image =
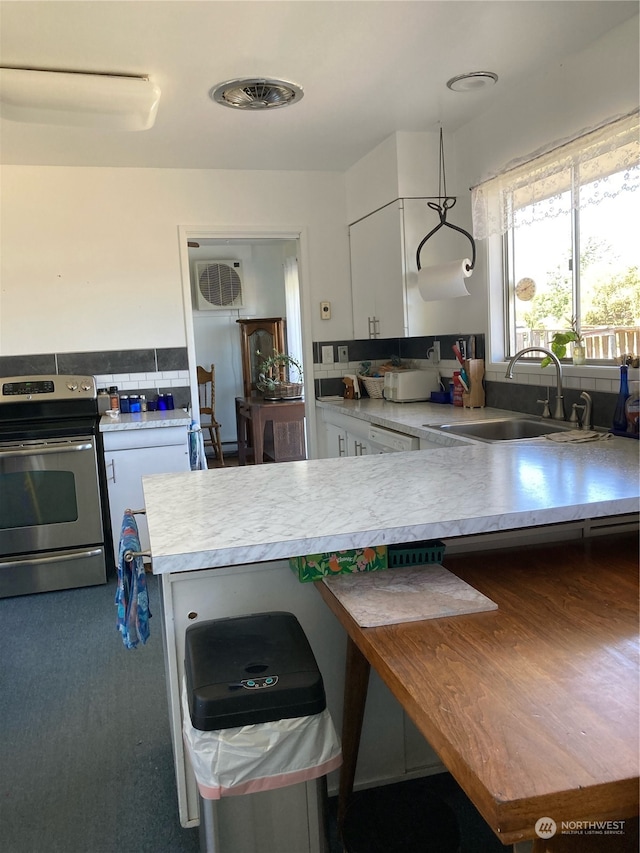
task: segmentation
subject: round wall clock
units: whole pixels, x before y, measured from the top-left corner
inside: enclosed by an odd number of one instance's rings
[[[528,277],[524,277],[518,281],[515,287],[515,293],[518,299],[522,301],[529,301],[534,297],[536,290],[536,285],[534,280]]]

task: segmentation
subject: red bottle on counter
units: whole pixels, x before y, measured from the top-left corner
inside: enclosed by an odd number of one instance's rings
[[[463,407],[463,388],[462,384],[460,380],[460,371],[454,371],[453,376],[453,393],[452,398],[453,405],[459,407]]]

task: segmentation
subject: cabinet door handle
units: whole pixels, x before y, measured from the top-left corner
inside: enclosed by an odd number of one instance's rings
[[[373,336],[374,338],[378,338],[380,333],[379,327],[380,321],[377,317],[374,317],[373,320],[374,332]]]
[[[375,337],[375,326],[374,322],[375,318],[369,317],[368,318],[368,335],[370,339]]]
[[[342,435],[338,435],[338,455],[341,457],[345,455],[344,443],[345,439]]]
[[[111,479],[114,484],[116,483],[115,466],[115,459],[112,459],[107,463],[106,468],[111,467],[111,477],[107,472],[107,479]]]

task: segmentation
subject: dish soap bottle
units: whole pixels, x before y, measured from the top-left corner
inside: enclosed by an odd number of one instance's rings
[[[625,433],[627,430],[627,421],[625,409],[626,400],[629,396],[628,377],[628,369],[627,365],[623,363],[620,368],[620,388],[613,417],[612,427],[614,432],[620,432]]]

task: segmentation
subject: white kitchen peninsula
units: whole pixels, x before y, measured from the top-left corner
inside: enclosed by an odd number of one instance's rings
[[[194,621],[271,610],[294,611],[307,634],[324,677],[329,708],[339,731],[341,721],[345,634],[312,585],[299,583],[288,567],[287,557],[330,550],[440,538],[450,538],[573,523],[579,536],[585,519],[597,520],[638,513],[638,443],[622,438],[565,446],[541,439],[495,445],[466,443],[438,449],[362,457],[316,460],[143,477],[143,485],[154,573],[161,576],[167,678],[182,825],[189,825],[197,819],[197,792],[182,749],[179,691],[183,670],[185,628]],[[400,708],[382,684],[374,680],[369,694],[356,784],[375,784],[441,769],[436,757],[415,737]]]

